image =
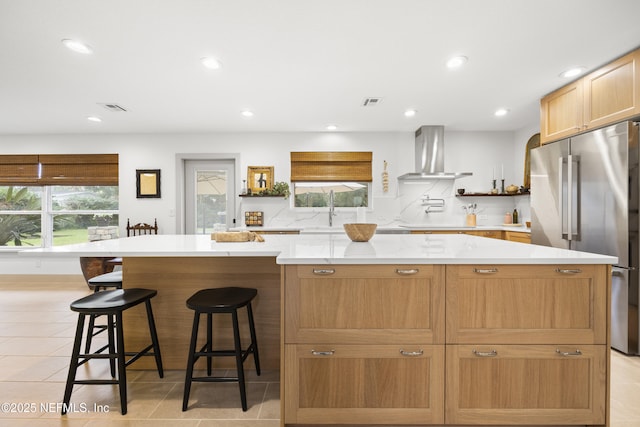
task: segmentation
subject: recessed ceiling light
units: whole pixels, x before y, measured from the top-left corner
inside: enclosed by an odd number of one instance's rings
[[[501,109],[496,110],[494,114],[494,115],[498,117],[502,116],[506,116],[504,115],[508,114],[509,110],[504,108],[499,108]]]
[[[254,115],[254,113],[252,111],[248,110],[242,110],[240,114],[244,117],[253,117]]]
[[[417,111],[412,109],[409,109],[405,111],[404,114],[406,117],[414,117],[417,113]]]
[[[201,57],[201,62],[206,68],[213,69],[218,69],[222,68],[222,64],[218,59],[211,57],[203,57],[202,59]]]
[[[586,69],[586,67],[576,67],[569,69],[560,74],[560,77],[567,78],[569,78],[577,76],[583,73]]]
[[[102,119],[100,117],[94,116],[88,116],[87,119],[88,121],[95,122],[102,122]]]
[[[446,64],[448,68],[457,68],[465,64],[468,60],[469,59],[465,56],[456,56],[449,59]]]
[[[78,53],[87,54],[92,54],[93,50],[90,46],[82,42],[76,40],[68,39],[63,39],[62,42],[67,48]]]
[[[338,127],[335,125],[333,124],[329,124],[331,125],[327,125],[326,128],[327,130],[332,131],[337,130]]]

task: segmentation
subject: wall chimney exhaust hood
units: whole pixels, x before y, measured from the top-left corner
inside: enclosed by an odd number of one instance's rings
[[[415,131],[415,172],[401,175],[397,179],[404,182],[415,182],[438,179],[455,179],[473,175],[469,172],[444,172],[444,126],[423,126]]]

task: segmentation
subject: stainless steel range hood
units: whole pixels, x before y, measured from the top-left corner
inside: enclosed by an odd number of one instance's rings
[[[439,179],[455,179],[472,175],[470,172],[444,172],[444,126],[423,126],[415,131],[415,172],[405,174],[398,177],[398,181],[421,181]]]

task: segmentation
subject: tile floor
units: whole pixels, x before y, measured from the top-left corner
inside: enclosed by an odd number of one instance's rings
[[[0,427],[22,427],[59,426],[82,427],[118,426],[163,427],[278,427],[280,410],[278,372],[264,372],[259,378],[251,371],[247,386],[248,412],[241,411],[237,383],[194,384],[190,400],[190,410],[181,412],[184,371],[167,371],[163,380],[159,379],[156,372],[128,370],[128,414],[121,416],[116,386],[75,386],[72,400],[79,410],[62,417],[58,406],[62,398],[77,315],[68,309],[69,302],[89,293],[82,283],[71,285],[63,283],[41,284],[8,283],[0,280],[0,405]],[[640,357],[628,357],[614,351],[612,357],[611,427],[640,427]],[[99,374],[108,370],[107,363],[98,367],[85,365],[78,371],[84,374]]]
[[[59,404],[62,400],[77,318],[77,314],[69,311],[69,302],[88,294],[88,288],[80,282],[80,286],[57,284],[56,289],[49,287],[0,283],[0,427],[46,426],[95,427],[109,426],[234,427],[279,427],[280,402],[279,397],[279,371],[264,372],[258,378],[253,371],[248,371],[247,391],[248,411],[242,412],[237,383],[193,383],[190,397],[190,409],[183,413],[181,409],[184,378],[184,371],[166,371],[162,380],[155,371],[136,371],[133,364],[128,370],[128,414],[121,416],[117,385],[75,385],[71,401],[78,410],[61,417]],[[79,368],[79,376],[96,375],[109,379],[107,362],[94,361]],[[247,367],[251,366],[252,360],[248,360]],[[217,374],[226,375],[221,369]]]

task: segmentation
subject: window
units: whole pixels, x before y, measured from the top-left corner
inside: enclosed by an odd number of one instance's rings
[[[118,186],[46,186],[42,187],[20,186],[0,186],[0,246],[49,247],[84,242],[88,241],[88,226],[118,226]]]
[[[370,206],[369,195],[371,189],[372,173],[372,152],[291,152],[291,180],[293,185],[294,207],[327,207],[330,203],[330,194],[333,193],[334,207],[340,207],[349,208]]]
[[[328,207],[330,202],[330,194],[332,190],[334,194],[334,207],[369,207],[369,183],[363,182],[299,182],[293,184],[294,190],[294,207]]]
[[[0,248],[13,246],[36,247],[49,247],[88,241],[88,226],[118,225],[118,154],[96,154],[50,155],[34,154],[32,155],[0,155]]]

